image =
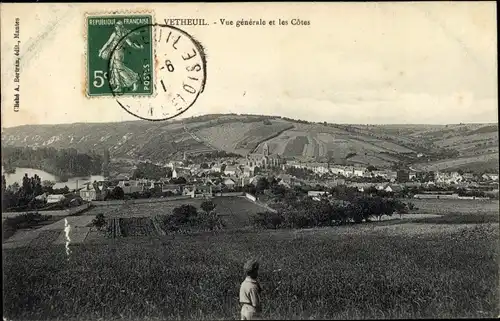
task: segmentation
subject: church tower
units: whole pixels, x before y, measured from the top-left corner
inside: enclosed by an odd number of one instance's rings
[[[269,147],[266,141],[263,146],[263,155],[267,157],[268,155],[269,157]]]

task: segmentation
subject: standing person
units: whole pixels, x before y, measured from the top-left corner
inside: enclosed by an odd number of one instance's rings
[[[240,304],[242,305],[241,312],[241,320],[256,320],[260,316],[261,310],[261,304],[260,295],[262,291],[261,287],[257,279],[258,278],[259,262],[255,260],[250,260],[245,263],[244,267],[244,271],[246,275],[245,280],[241,284],[239,298]]]

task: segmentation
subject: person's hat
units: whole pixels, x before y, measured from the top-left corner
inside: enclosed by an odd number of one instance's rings
[[[249,273],[255,271],[259,269],[259,262],[255,259],[249,259],[244,265],[244,271],[245,273]]]

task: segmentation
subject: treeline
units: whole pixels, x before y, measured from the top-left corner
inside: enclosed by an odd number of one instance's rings
[[[287,175],[288,174],[291,175],[300,179],[305,179],[310,178],[315,176],[315,174],[312,170],[305,168],[288,167],[285,171]]]
[[[150,163],[139,163],[134,171],[132,175],[132,179],[137,179],[144,178],[158,180],[162,178],[168,178],[172,177],[172,169],[166,167],[160,166]]]
[[[70,192],[67,186],[61,189],[53,189],[52,182],[44,181],[37,175],[29,177],[26,173],[22,180],[22,184],[15,183],[7,187],[5,176],[2,174],[2,210],[19,211],[30,209],[40,208],[44,206],[44,201],[36,201],[36,197],[44,193],[51,194],[66,194]]]
[[[340,186],[328,189],[329,197],[321,196],[319,200],[315,200],[307,196],[307,191],[301,187],[287,188],[273,180],[266,183],[259,181],[257,191],[262,187],[267,187],[265,192],[271,199],[270,205],[276,212],[268,211],[254,215],[253,222],[255,226],[266,228],[302,228],[328,226],[337,226],[352,223],[368,222],[373,218],[381,219],[383,215],[403,214],[407,212],[411,204],[406,204],[395,198],[375,195],[367,195],[354,188]]]
[[[193,155],[187,155],[187,159],[193,162],[198,162],[209,161],[221,158],[227,158],[231,157],[236,158],[240,158],[243,156],[242,155],[235,153],[223,151],[222,150],[220,151],[216,151],[205,153]]]
[[[61,178],[92,175],[100,174],[101,172],[103,157],[93,151],[86,153],[81,153],[73,148],[66,149],[44,148],[14,147],[2,147],[3,166],[7,168],[22,167],[27,167],[45,171]]]

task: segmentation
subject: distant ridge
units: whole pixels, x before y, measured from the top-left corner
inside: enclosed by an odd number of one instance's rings
[[[471,164],[491,163],[491,157],[483,162],[481,156],[498,153],[498,124],[493,123],[483,124],[424,125],[413,124],[389,125],[373,125],[335,124],[323,122],[311,122],[285,117],[234,113],[232,114],[210,114],[174,120],[166,122],[152,122],[141,120],[101,123],[83,123],[44,125],[25,125],[2,129],[2,147],[9,146],[72,148],[82,151],[109,149],[112,157],[134,159],[148,159],[161,162],[171,158],[179,157],[185,152],[194,153],[198,151],[221,150],[245,155],[257,149],[263,142],[267,142],[272,153],[279,154],[286,158],[308,161],[325,161],[329,150],[333,158],[341,159],[350,154],[349,160],[353,163],[389,167],[402,161],[421,162],[424,158],[415,159],[416,155],[443,153],[451,159],[459,157],[470,159]]]

